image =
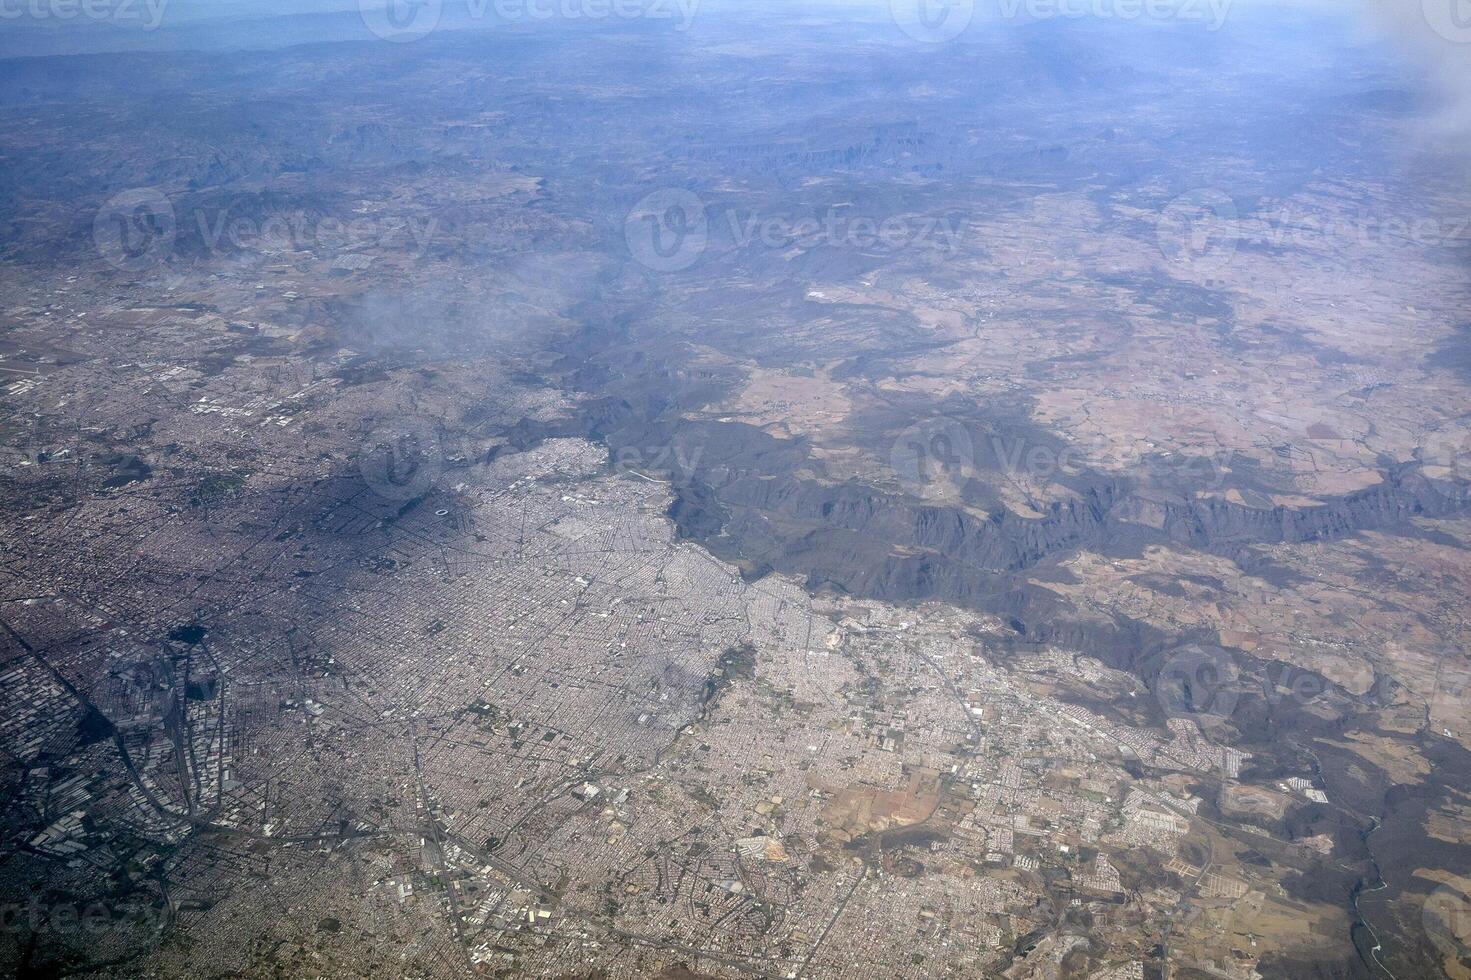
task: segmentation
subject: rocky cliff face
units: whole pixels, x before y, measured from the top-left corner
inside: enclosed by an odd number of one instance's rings
[[[958,508],[936,506],[853,483],[832,485],[756,467],[721,484],[706,482],[702,473],[678,486],[673,515],[685,535],[700,539],[725,556],[746,562],[752,572],[772,569],[801,574],[852,594],[897,601],[941,599],[998,611],[1005,578],[1083,549],[1109,553],[1132,552],[1147,544],[1174,542],[1228,556],[1250,545],[1312,541],[1389,527],[1418,516],[1443,517],[1471,507],[1471,488],[1427,479],[1414,465],[1385,471],[1380,485],[1306,508],[1256,508],[1213,497],[1141,498],[1141,488],[1125,480],[1101,477],[1082,487],[1075,497],[1051,504],[1040,518],[1025,518],[1004,510],[984,518]],[[1140,510],[1147,506],[1155,513],[1149,523],[1140,522]]]

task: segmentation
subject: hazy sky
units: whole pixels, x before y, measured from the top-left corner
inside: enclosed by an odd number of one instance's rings
[[[873,22],[912,15],[918,7],[957,3],[967,26],[961,42],[1032,19],[1066,16],[1132,21],[1148,28],[1152,20],[1127,13],[1153,3],[1187,5],[1221,30],[1270,31],[1272,20],[1286,10],[1309,11],[1326,19],[1355,24],[1366,40],[1390,40],[1438,81],[1446,107],[1442,119],[1447,136],[1471,142],[1471,0],[633,0],[641,4],[659,3],[678,8],[697,30],[700,18],[775,8],[788,17],[806,10],[825,18],[849,16]],[[359,6],[380,7],[391,0],[0,0],[0,56],[162,48],[270,47],[319,40],[370,40]],[[494,24],[497,5],[535,3],[546,9],[597,3],[608,5],[615,0],[417,0],[443,6],[441,21],[448,28]],[[95,13],[77,13],[76,6]]]

